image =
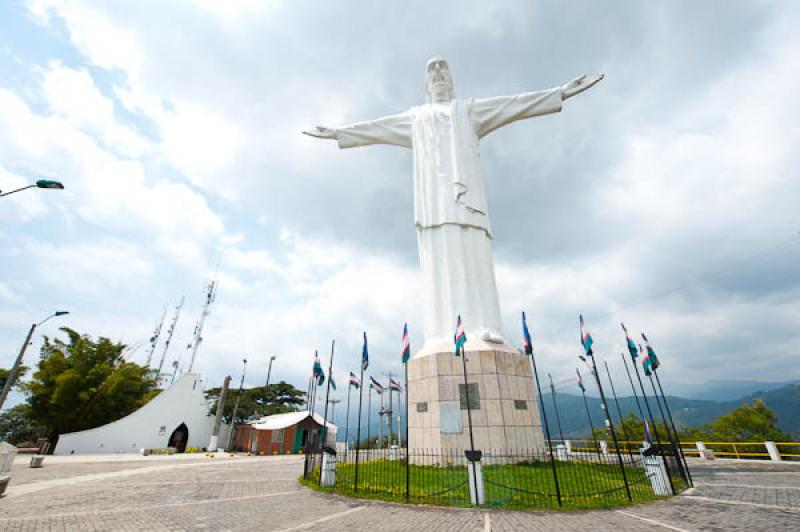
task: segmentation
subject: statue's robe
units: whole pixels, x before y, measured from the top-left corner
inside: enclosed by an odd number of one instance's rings
[[[513,121],[560,111],[562,103],[561,88],[483,99],[457,99],[441,103],[429,103],[411,108],[406,112],[334,129],[340,149],[376,144],[387,144],[413,148],[414,219],[418,234],[418,244],[423,283],[425,308],[424,317],[426,343],[421,354],[444,349],[444,344],[451,343],[457,315],[461,315],[469,338],[481,337],[485,331],[497,338],[502,338],[502,327],[490,241],[492,234],[488,213],[484,181],[480,167],[479,142],[482,137]]]

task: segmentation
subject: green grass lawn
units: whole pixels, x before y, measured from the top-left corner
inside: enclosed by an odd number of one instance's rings
[[[628,501],[619,465],[575,462],[556,462],[563,506],[558,505],[552,469],[548,461],[504,465],[483,465],[483,475],[487,507],[514,509],[575,509],[602,508],[632,504]],[[351,463],[337,463],[337,485],[333,488],[319,488],[319,467],[310,473],[307,480],[300,479],[301,483],[313,489],[350,496],[401,502],[406,501],[406,470],[404,461],[376,460],[360,463],[359,469],[358,493],[354,489],[355,466]],[[450,506],[470,506],[467,468],[463,466],[429,466],[411,465],[409,471],[410,489],[409,502]],[[641,468],[625,467],[634,504],[663,498],[654,495],[649,481]]]

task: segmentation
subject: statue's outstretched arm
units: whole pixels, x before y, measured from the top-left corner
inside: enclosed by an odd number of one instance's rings
[[[408,112],[384,117],[375,120],[357,123],[342,127],[332,128],[318,126],[301,132],[312,137],[327,139],[336,139],[340,148],[347,148],[377,144],[386,144],[412,148],[411,134],[411,118]]]
[[[586,90],[603,79],[603,75],[586,75],[578,78],[560,87],[508,96],[503,96],[473,100],[470,112],[477,133],[480,138],[497,129],[518,120],[525,119],[561,111],[562,101]]]
[[[561,87],[562,97],[563,99],[567,99],[580,93],[592,87],[604,78],[604,74],[593,74],[591,75],[583,75],[569,82]]]

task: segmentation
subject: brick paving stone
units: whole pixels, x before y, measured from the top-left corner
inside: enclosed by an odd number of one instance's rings
[[[223,458],[219,457],[204,462],[163,460],[157,465],[149,461],[72,463],[53,464],[25,477],[15,485],[28,487],[38,481],[37,491],[0,499],[0,531],[89,531],[278,530],[375,531],[421,532],[426,530],[448,532],[485,530],[487,515],[494,531],[579,530],[623,532],[637,530],[666,530],[659,523],[681,530],[800,530],[800,488],[800,470],[797,464],[750,463],[722,461],[691,463],[697,486],[690,494],[657,503],[614,510],[575,512],[552,512],[490,511],[413,506],[350,499],[308,491],[295,481],[302,472],[302,457]]]

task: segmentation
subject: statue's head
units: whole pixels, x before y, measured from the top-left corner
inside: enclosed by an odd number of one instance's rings
[[[452,78],[447,61],[441,57],[437,56],[430,59],[427,64],[426,75],[426,98],[427,102],[447,102],[454,98],[455,96]]]

